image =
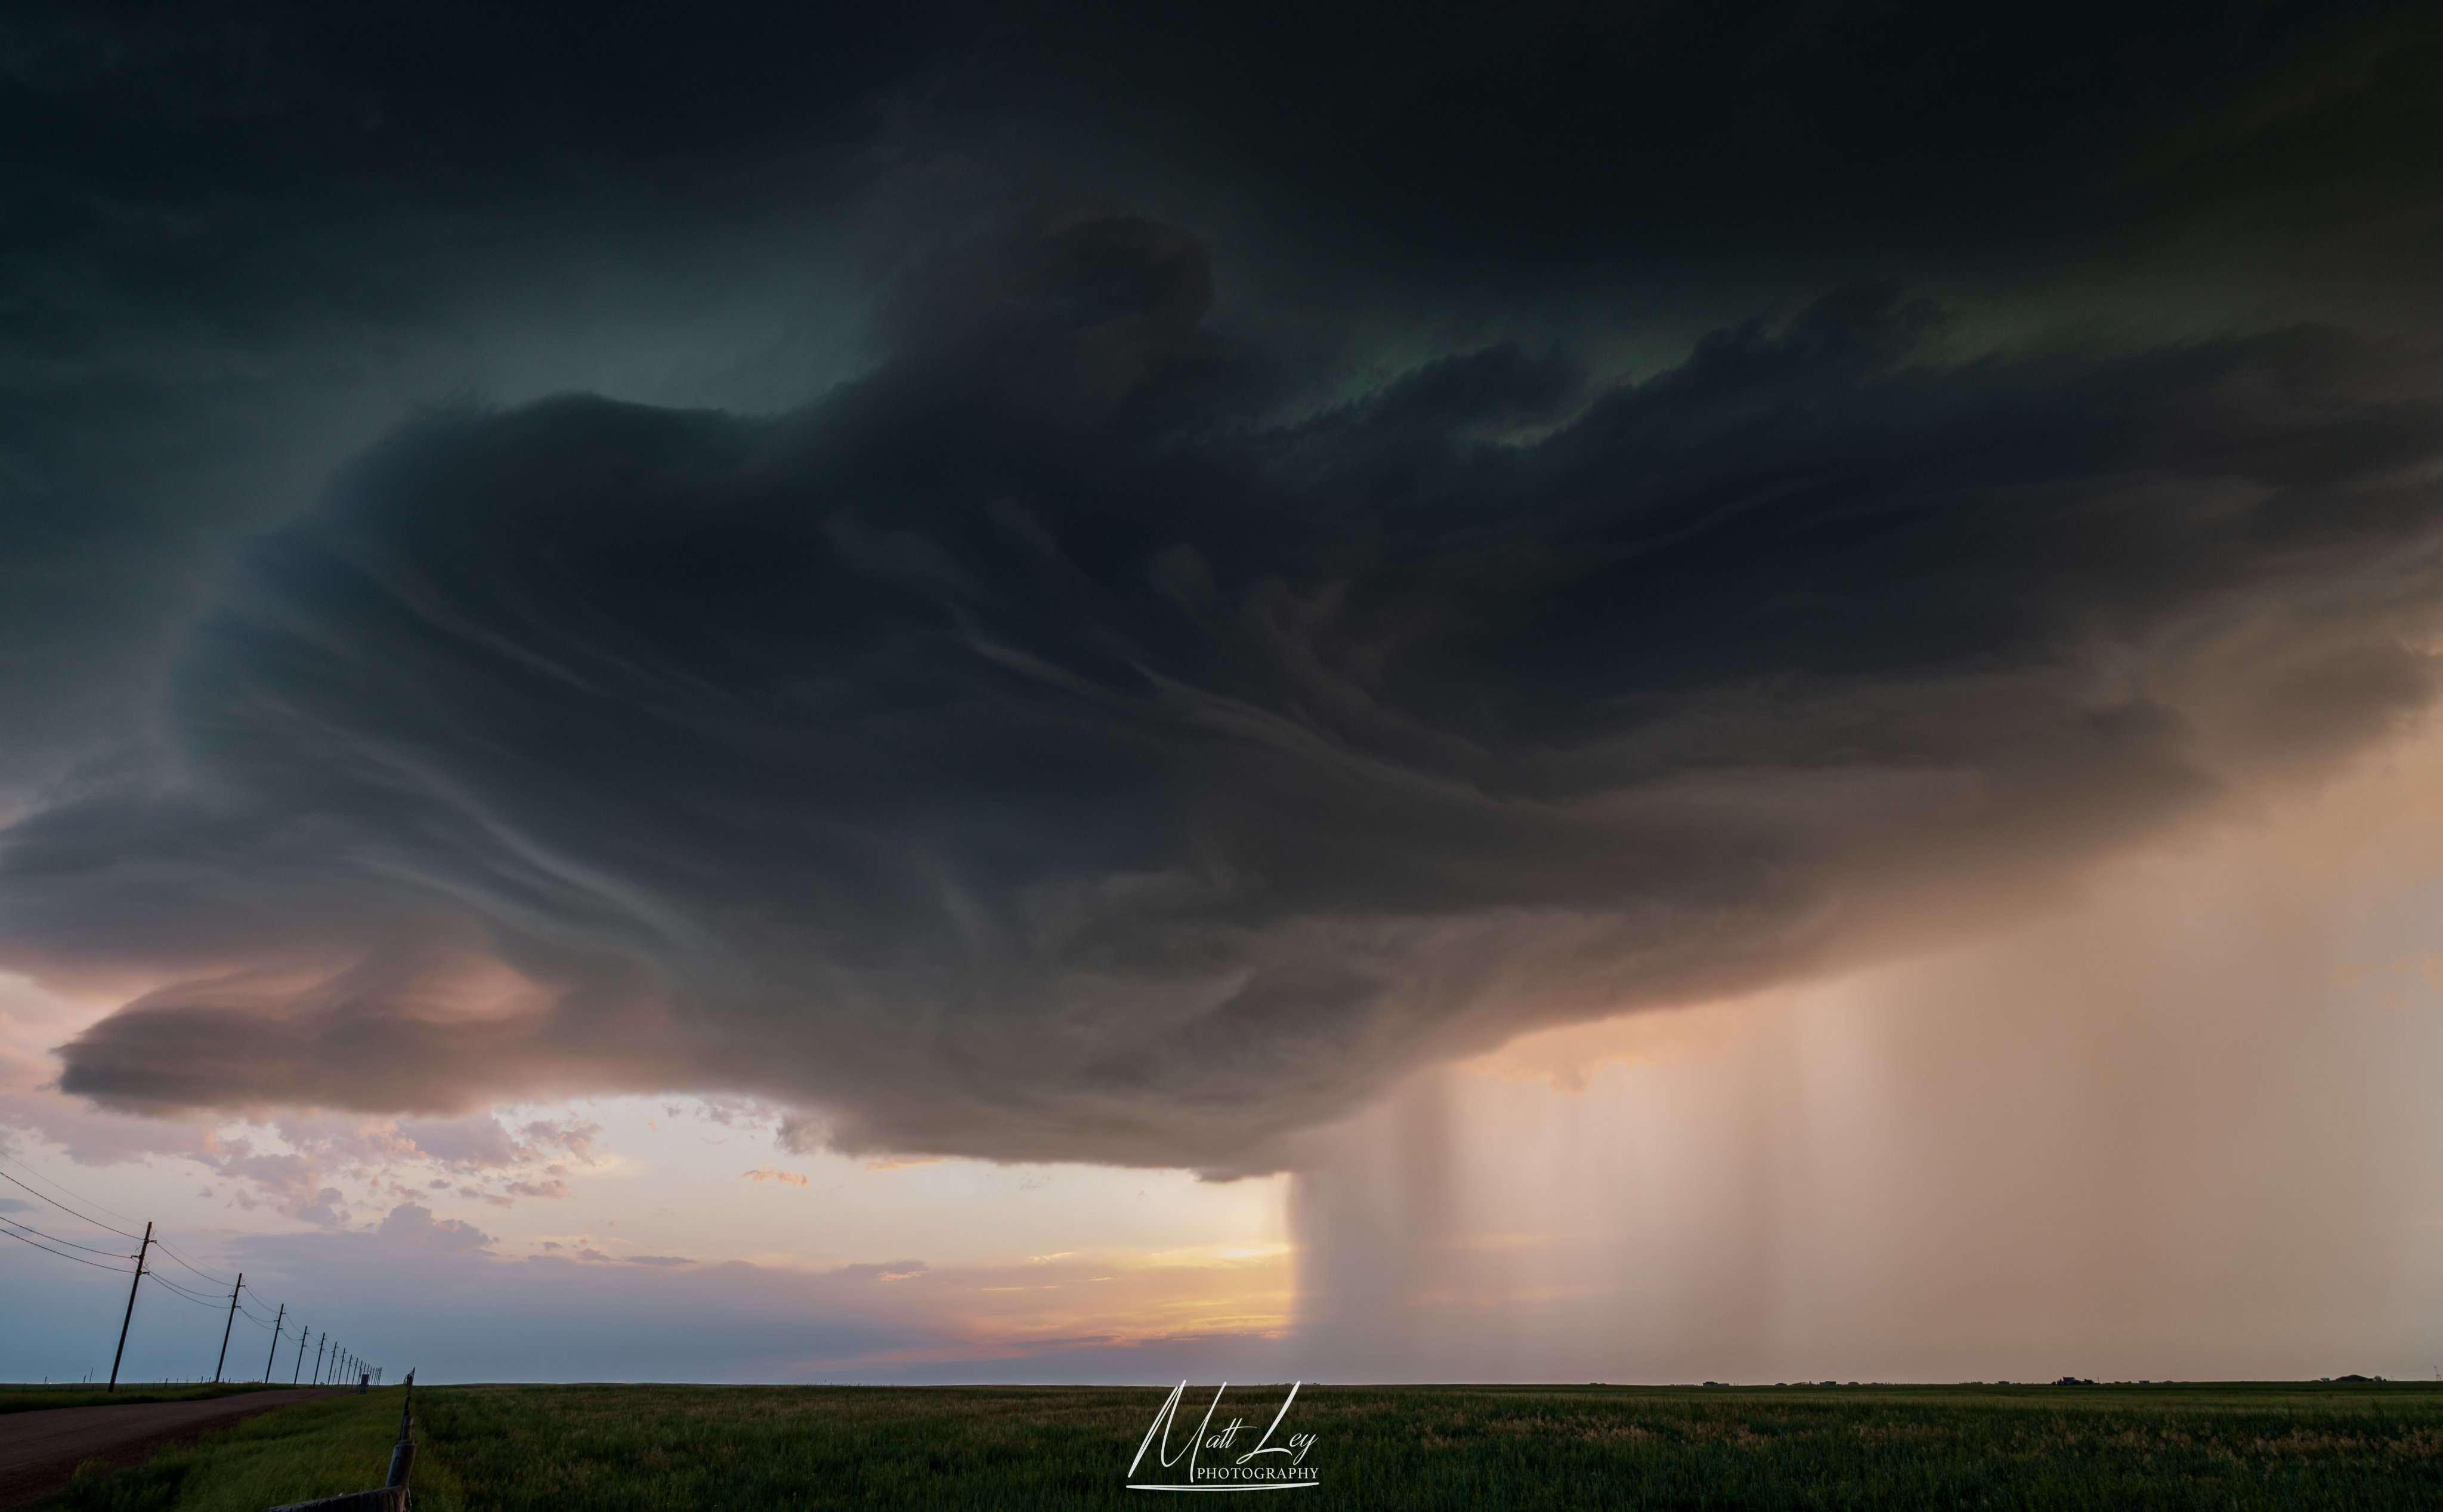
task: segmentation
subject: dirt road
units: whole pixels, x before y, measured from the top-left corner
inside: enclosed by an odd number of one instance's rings
[[[13,1512],[34,1504],[65,1485],[82,1461],[98,1457],[129,1464],[165,1446],[265,1411],[338,1394],[346,1388],[324,1388],[253,1392],[196,1401],[74,1407],[0,1414],[0,1512]]]

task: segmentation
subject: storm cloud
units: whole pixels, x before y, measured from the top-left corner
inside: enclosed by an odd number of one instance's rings
[[[2443,318],[2433,289],[2443,40],[2416,8],[1708,11],[1694,8],[910,7],[874,12],[263,6],[211,11],[51,7],[0,22],[0,102],[15,185],[0,207],[0,965],[117,1007],[62,1048],[64,1088],[121,1108],[456,1113],[554,1091],[751,1093],[803,1111],[799,1138],[848,1149],[1261,1170],[1416,1068],[1548,1024],[1741,992],[1963,936],[2071,893],[2098,861],[2331,775],[2429,707],[2434,680]]]
[[[1976,927],[2124,847],[2334,765],[2425,707],[2432,685],[2442,413],[2424,361],[2329,328],[2099,354],[2066,345],[1946,357],[1940,310],[1883,287],[1840,290],[1785,321],[1722,330],[1650,378],[1589,383],[1572,356],[1496,346],[1426,362],[1335,407],[1288,416],[1263,406],[1265,356],[1207,338],[1208,261],[1185,231],[1090,208],[947,261],[909,289],[894,355],[803,411],[763,420],[573,397],[427,416],[353,464],[317,509],[262,540],[178,649],[156,758],[20,821],[0,855],[0,915],[11,958],[52,975],[149,973],[151,989],[66,1045],[64,1088],[127,1106],[453,1111],[542,1088],[746,1090],[818,1111],[839,1147],[1255,1169],[1407,1071],[1543,1024],[1721,995]]]

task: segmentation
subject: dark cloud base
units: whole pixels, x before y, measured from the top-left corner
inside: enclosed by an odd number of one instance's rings
[[[1590,385],[1569,357],[1497,346],[1432,361],[1324,414],[1272,415],[1262,355],[1208,339],[1203,250],[1172,228],[1085,211],[940,267],[907,291],[897,355],[808,410],[767,421],[571,398],[432,416],[353,465],[318,510],[266,538],[185,643],[165,686],[160,759],[64,793],[6,833],[0,907],[9,961],[58,977],[135,969],[164,983],[64,1046],[66,1089],[128,1107],[449,1109],[549,1088],[746,1090],[821,1110],[840,1146],[1255,1170],[1409,1068],[1544,1023],[1726,993],[1969,926],[2176,823],[2347,758],[2429,699],[2442,415],[2426,361],[2339,332],[2305,329],[2127,353],[2042,349],[1943,358],[1938,310],[1877,287],[1835,293],[1782,324],[1723,330],[1650,380]]]

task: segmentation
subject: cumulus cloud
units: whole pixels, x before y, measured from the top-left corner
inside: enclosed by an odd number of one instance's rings
[[[435,1219],[430,1208],[418,1203],[404,1203],[393,1208],[375,1232],[384,1245],[394,1249],[427,1250],[444,1253],[486,1253],[495,1240],[473,1226],[456,1219]]]
[[[559,1089],[725,1091],[817,1110],[836,1148],[1256,1168],[1410,1068],[1540,1024],[1728,993],[1969,928],[2169,827],[2333,767],[2429,700],[2435,641],[2435,372],[2416,356],[2321,328],[2122,351],[2042,346],[1957,357],[1936,307],[1872,286],[1713,336],[1644,381],[1588,384],[1572,360],[1498,346],[1427,362],[1343,405],[1285,419],[1260,405],[1262,358],[1205,335],[1206,259],[1183,232],[1091,209],[911,284],[898,356],[806,410],[768,421],[576,398],[431,416],[353,465],[319,509],[268,538],[184,643],[164,692],[165,760],[64,794],[9,828],[0,851],[0,937],[10,964],[62,981],[141,971],[155,985],[64,1047],[66,1090],[142,1111],[288,1103],[428,1116]]]

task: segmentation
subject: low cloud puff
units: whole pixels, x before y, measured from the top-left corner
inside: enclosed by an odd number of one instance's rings
[[[66,1090],[140,1111],[301,1104],[410,1115],[579,1089],[731,1092],[813,1110],[838,1149],[1260,1169],[1410,1069],[1544,1024],[1729,993],[1949,935],[2068,886],[2095,860],[2341,763],[2427,706],[2433,684],[2439,408],[2426,361],[2330,330],[2301,329],[2130,351],[2038,348],[1957,357],[1936,309],[1883,288],[1838,292],[1786,321],[1722,330],[1650,378],[1592,382],[1571,358],[1499,346],[1428,362],[1335,408],[1284,416],[1258,354],[1208,338],[1203,249],[1173,228],[1089,211],[909,284],[896,354],[805,411],[768,420],[569,398],[427,418],[352,466],[314,513],[270,535],[187,637],[163,688],[156,757],[63,788],[0,840],[0,956],[56,982],[143,977],[149,989],[64,1046]]]

